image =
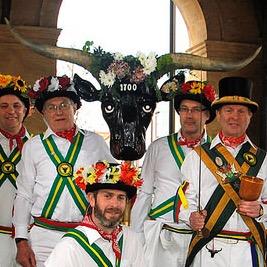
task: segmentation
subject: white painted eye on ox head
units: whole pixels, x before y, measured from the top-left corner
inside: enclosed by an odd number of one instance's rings
[[[151,105],[147,104],[145,104],[142,108],[144,112],[148,113],[151,112],[152,108]]]
[[[112,113],[114,110],[114,106],[110,104],[109,104],[105,106],[104,109],[106,113]]]

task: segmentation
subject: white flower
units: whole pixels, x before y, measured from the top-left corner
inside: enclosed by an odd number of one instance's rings
[[[53,92],[54,91],[59,90],[59,81],[56,77],[52,77],[50,82],[50,86],[49,84],[47,91]]]
[[[40,84],[39,83],[41,79],[39,80],[37,80],[34,85],[33,87],[33,91],[38,92],[40,88]]]
[[[109,87],[110,87],[114,84],[116,76],[113,72],[110,72],[106,73],[102,70],[101,69],[99,75],[101,83],[106,86]]]
[[[157,65],[156,54],[152,52],[147,56],[146,57],[143,53],[139,52],[137,55],[140,62],[144,68],[144,72],[146,75],[150,75],[156,68]]]
[[[117,52],[116,54],[115,52],[114,59],[114,60],[121,61],[119,60],[123,60],[124,57],[122,53]]]

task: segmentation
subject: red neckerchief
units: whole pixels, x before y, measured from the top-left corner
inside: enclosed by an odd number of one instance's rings
[[[189,148],[192,148],[199,144],[204,134],[204,131],[203,134],[198,138],[194,140],[190,140],[190,142],[186,137],[185,138],[182,134],[181,132],[181,136],[177,142],[178,145],[185,145]]]
[[[114,252],[117,259],[120,259],[121,257],[121,252],[118,243],[117,238],[118,234],[122,231],[122,227],[121,226],[117,226],[113,231],[111,234],[107,233],[98,227],[97,226],[93,221],[91,217],[91,216],[86,215],[80,225],[85,226],[98,231],[101,236],[105,239],[112,242],[112,248]]]
[[[223,132],[221,131],[220,130],[219,137],[224,145],[234,148],[235,148],[239,145],[244,142],[246,136],[244,135],[243,135],[239,137],[228,137],[224,136]]]
[[[56,135],[60,137],[64,138],[70,141],[71,143],[72,141],[76,131],[76,126],[72,127],[71,129],[62,131],[55,132]]]
[[[13,146],[14,145],[13,140],[16,140],[17,146],[20,151],[22,150],[23,144],[22,138],[25,136],[26,132],[26,130],[24,126],[22,126],[20,130],[17,134],[13,135],[2,129],[0,129],[0,131],[5,137],[9,139],[9,145],[10,151],[12,150]]]

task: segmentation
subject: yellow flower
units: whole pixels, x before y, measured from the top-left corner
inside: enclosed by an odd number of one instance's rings
[[[200,82],[193,82],[191,86],[192,90],[191,88],[189,92],[193,94],[201,94],[204,87],[204,84]]]
[[[86,181],[88,181],[86,182],[90,184],[90,185],[95,183],[97,179],[97,176],[95,172],[94,167],[93,169],[92,167],[88,169]]]
[[[22,93],[26,93],[27,91],[27,87],[25,81],[22,80],[20,76],[16,77],[13,77],[13,81],[15,86],[14,87],[15,90],[18,90],[22,92]]]
[[[3,88],[7,87],[12,81],[12,76],[10,75],[1,75],[0,73],[0,87]]]
[[[110,172],[110,177],[112,177],[110,180],[111,183],[117,183],[120,179],[120,169],[115,167],[116,166],[112,166]]]

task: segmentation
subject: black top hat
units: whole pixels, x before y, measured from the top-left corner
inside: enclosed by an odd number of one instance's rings
[[[215,100],[212,104],[212,109],[215,110],[219,109],[221,106],[229,104],[233,104],[244,105],[249,107],[253,113],[257,111],[258,107],[257,103],[251,100],[253,84],[252,81],[246,78],[242,77],[225,77],[219,81],[219,99]]]

